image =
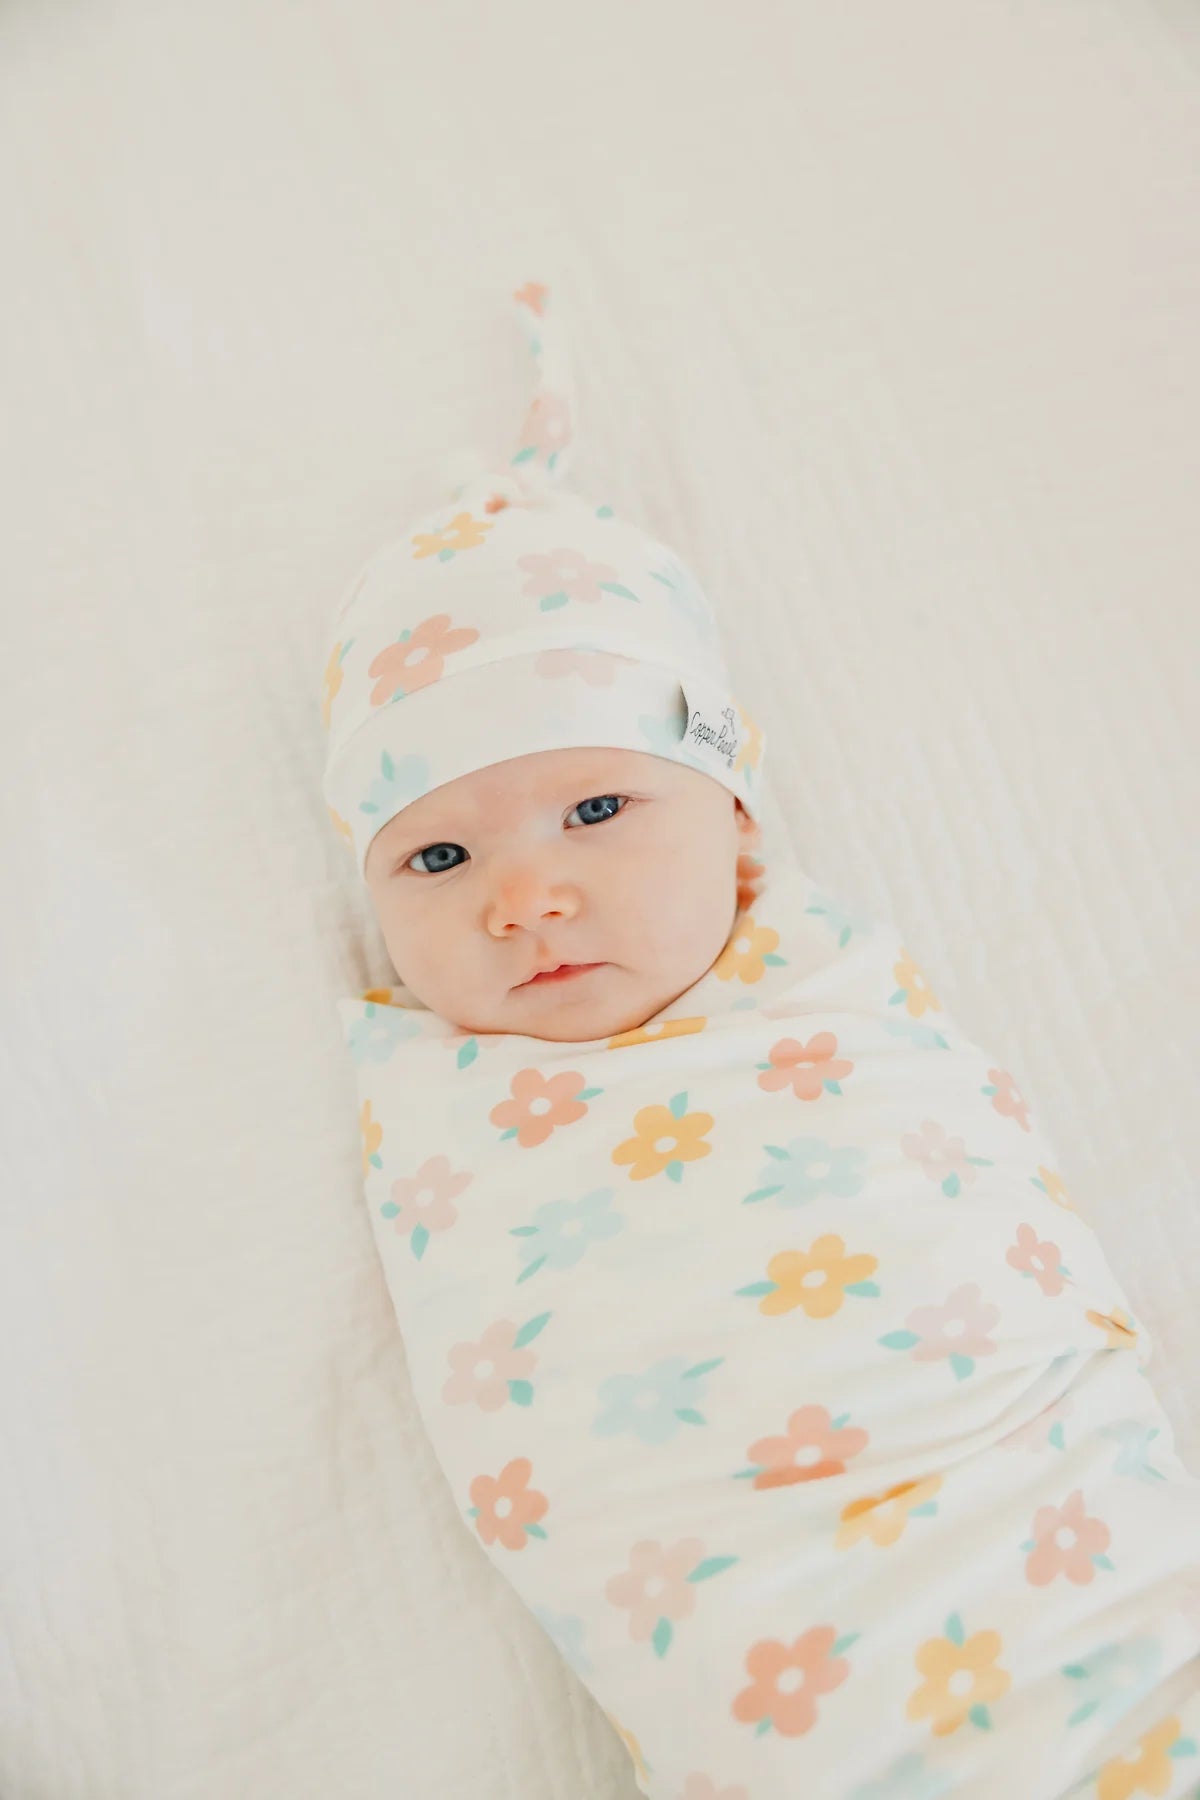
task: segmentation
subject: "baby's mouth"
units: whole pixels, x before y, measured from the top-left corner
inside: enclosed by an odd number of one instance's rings
[[[542,971],[517,986],[519,989],[567,981],[583,976],[607,965],[602,963],[574,964],[566,963],[551,971]]]

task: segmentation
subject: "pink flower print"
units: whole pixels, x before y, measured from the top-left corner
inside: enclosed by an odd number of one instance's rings
[[[750,1800],[745,1786],[739,1784],[718,1789],[712,1779],[704,1774],[693,1772],[686,1779],[684,1787],[677,1800]]]
[[[695,1609],[697,1588],[686,1579],[703,1558],[705,1547],[699,1538],[684,1538],[668,1549],[657,1541],[647,1540],[634,1545],[630,1553],[628,1570],[612,1578],[606,1585],[605,1595],[612,1604],[630,1612],[629,1630],[632,1640],[642,1642],[650,1640],[660,1619],[678,1623]]]
[[[581,646],[575,649],[555,649],[544,652],[537,659],[535,669],[537,674],[548,679],[555,679],[578,675],[587,685],[595,687],[609,687],[614,683],[618,664],[631,664],[634,659],[598,650],[590,650]]]
[[[1003,1116],[1013,1117],[1021,1128],[1028,1133],[1031,1129],[1027,1103],[1022,1096],[1012,1075],[1002,1070],[993,1068],[987,1071],[991,1086],[985,1086],[980,1092],[991,1097],[994,1109]]]
[[[908,1316],[905,1330],[889,1333],[878,1341],[886,1347],[911,1352],[916,1360],[948,1359],[956,1378],[961,1379],[974,1372],[975,1358],[994,1353],[998,1345],[986,1335],[1000,1316],[998,1307],[982,1302],[979,1284],[967,1283],[954,1289],[942,1305],[916,1308]]]
[[[519,1328],[514,1321],[502,1320],[490,1325],[477,1343],[458,1343],[447,1353],[452,1373],[443,1386],[442,1397],[449,1405],[474,1403],[485,1412],[496,1412],[510,1400],[509,1383],[523,1380],[536,1364],[536,1351],[513,1347]]]
[[[1032,1585],[1047,1586],[1061,1573],[1075,1585],[1088,1585],[1094,1578],[1096,1567],[1112,1570],[1113,1566],[1105,1554],[1111,1540],[1110,1530],[1099,1517],[1087,1517],[1083,1492],[1076,1488],[1061,1507],[1048,1505],[1035,1510],[1031,1538],[1020,1547],[1029,1552],[1025,1567],[1026,1579]]]
[[[592,603],[600,601],[602,589],[634,598],[617,583],[618,571],[611,566],[595,562],[573,549],[561,547],[546,553],[531,553],[518,558],[518,567],[529,576],[523,588],[524,596],[538,599],[541,611],[548,611],[564,605],[571,600]]]
[[[435,682],[441,678],[447,656],[472,644],[480,637],[479,631],[469,628],[452,629],[450,614],[441,613],[424,620],[412,631],[403,633],[400,641],[389,645],[376,656],[368,667],[368,675],[378,678],[370,693],[370,705],[380,706]]]
[[[1000,1447],[1008,1449],[1022,1449],[1038,1452],[1050,1446],[1060,1450],[1065,1448],[1063,1422],[1073,1410],[1073,1403],[1067,1396],[1040,1412],[1025,1424],[997,1441]]]
[[[840,1079],[853,1071],[854,1063],[836,1056],[837,1038],[832,1032],[820,1032],[806,1044],[790,1038],[781,1039],[769,1050],[769,1063],[758,1066],[766,1072],[759,1075],[759,1085],[765,1092],[776,1092],[790,1087],[798,1099],[814,1102],[825,1091],[841,1095]]]
[[[1069,1279],[1069,1272],[1062,1263],[1059,1247],[1049,1240],[1040,1241],[1033,1227],[1025,1222],[1018,1226],[1016,1243],[1008,1249],[1006,1260],[1012,1267],[1035,1278],[1045,1295],[1054,1296],[1063,1291],[1064,1278]]]
[[[904,1155],[919,1163],[928,1177],[940,1185],[948,1196],[954,1197],[975,1178],[975,1164],[987,1160],[968,1157],[962,1137],[949,1137],[941,1124],[926,1120],[918,1132],[905,1134],[899,1142]]]
[[[565,395],[544,391],[537,395],[531,403],[522,426],[519,447],[512,460],[517,465],[541,457],[548,469],[553,469],[556,456],[571,439],[571,416],[569,402]]]
[[[391,1186],[391,1199],[381,1207],[382,1216],[395,1219],[397,1233],[411,1232],[413,1253],[419,1260],[423,1254],[430,1235],[449,1229],[457,1218],[457,1211],[452,1202],[474,1178],[470,1172],[453,1173],[446,1155],[438,1155],[426,1160],[413,1177],[398,1178]]]

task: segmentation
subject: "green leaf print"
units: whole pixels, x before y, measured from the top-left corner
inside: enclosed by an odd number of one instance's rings
[[[687,1581],[694,1583],[709,1579],[734,1564],[740,1559],[732,1556],[707,1558],[695,1566],[686,1577]]]

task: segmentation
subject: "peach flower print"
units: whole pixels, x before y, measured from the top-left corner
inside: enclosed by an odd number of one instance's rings
[[[646,1540],[635,1544],[630,1551],[628,1570],[609,1579],[605,1589],[606,1598],[616,1607],[630,1611],[629,1634],[635,1642],[649,1641],[661,1619],[675,1623],[691,1615],[696,1605],[697,1588],[687,1577],[703,1561],[704,1545],[699,1538],[684,1538],[668,1548],[656,1541]]]
[[[758,899],[766,866],[749,852],[743,851],[738,854],[736,868],[736,906],[739,913],[747,911]]]
[[[817,1721],[817,1698],[836,1689],[849,1677],[850,1664],[835,1652],[852,1644],[858,1633],[837,1642],[836,1628],[823,1624],[806,1631],[791,1644],[769,1639],[758,1640],[747,1653],[744,1661],[753,1681],[734,1698],[731,1709],[734,1717],[743,1722],[758,1723],[760,1733],[774,1727],[782,1736],[793,1737],[807,1733]]]
[[[877,1258],[865,1253],[846,1255],[846,1245],[838,1234],[824,1234],[815,1239],[808,1251],[791,1250],[777,1253],[767,1264],[767,1279],[736,1291],[740,1295],[759,1297],[759,1312],[769,1316],[783,1315],[800,1306],[811,1319],[829,1318],[841,1309],[847,1291],[875,1298],[879,1289],[868,1279],[878,1265]]]
[[[843,1421],[850,1415],[842,1415],[835,1422],[826,1408],[817,1404],[809,1404],[798,1409],[789,1416],[785,1435],[759,1439],[748,1447],[747,1455],[753,1466],[753,1489],[762,1490],[826,1478],[844,1473],[847,1460],[861,1452],[868,1442],[868,1433],[860,1428],[847,1428]]]
[[[549,290],[546,285],[530,280],[519,289],[514,291],[512,297],[519,303],[528,306],[530,310],[540,317],[544,316],[545,303]]]
[[[722,982],[736,978],[746,985],[754,984],[763,978],[767,966],[782,965],[783,961],[775,952],[780,941],[779,933],[770,927],[758,925],[751,913],[745,913],[736,919],[731,936],[713,965],[712,971]]]
[[[474,1178],[470,1172],[452,1173],[448,1158],[443,1153],[426,1160],[412,1177],[397,1178],[392,1184],[389,1199],[380,1209],[383,1217],[395,1219],[397,1233],[411,1232],[413,1253],[420,1259],[431,1234],[448,1230],[458,1217],[453,1201]]]
[[[895,964],[893,973],[898,985],[898,991],[892,996],[890,1004],[904,1004],[911,1018],[919,1018],[928,1010],[942,1011],[941,1004],[930,987],[926,978],[907,950],[902,950],[900,960]]]
[[[472,644],[479,638],[479,632],[470,628],[451,629],[450,614],[441,613],[424,620],[413,630],[402,633],[400,640],[389,645],[375,656],[368,668],[368,675],[378,677],[370,695],[370,705],[379,707],[399,695],[409,694],[435,682],[441,678],[447,656]]]
[[[962,1619],[955,1613],[947,1620],[945,1636],[926,1640],[913,1657],[919,1672],[926,1678],[911,1695],[906,1706],[907,1717],[914,1720],[929,1718],[934,1736],[946,1736],[958,1729],[968,1719],[985,1729],[991,1724],[986,1702],[1000,1698],[1011,1687],[1011,1674],[995,1665],[1002,1648],[1001,1635],[994,1630],[981,1631],[966,1639]],[[967,1677],[967,1686],[958,1677]]]
[[[706,1775],[694,1772],[688,1775],[683,1789],[676,1800],[749,1800],[748,1792],[743,1785],[728,1786],[718,1789],[712,1779]]]
[[[550,1508],[547,1496],[529,1486],[533,1466],[527,1457],[510,1460],[495,1478],[485,1475],[477,1476],[470,1485],[469,1496],[474,1504],[469,1515],[475,1518],[477,1532],[485,1545],[498,1541],[508,1550],[522,1550],[529,1536],[545,1538],[547,1534],[539,1522]]]
[[[1051,1297],[1063,1292],[1064,1279],[1070,1280],[1069,1272],[1062,1262],[1059,1247],[1051,1241],[1038,1239],[1035,1229],[1026,1222],[1018,1226],[1016,1243],[1008,1249],[1006,1259],[1011,1266],[1023,1273],[1033,1276],[1044,1294]]]
[[[1131,1800],[1137,1795],[1161,1796],[1169,1793],[1177,1765],[1170,1752],[1183,1735],[1179,1717],[1169,1716],[1140,1738],[1138,1756],[1131,1762],[1119,1756],[1104,1764],[1097,1777],[1096,1800]]]
[[[377,1154],[383,1138],[383,1128],[381,1123],[372,1118],[372,1101],[368,1098],[363,1104],[359,1116],[359,1122],[362,1141],[362,1170],[364,1183],[368,1177],[371,1167],[382,1168],[382,1158]]]
[[[553,1130],[581,1119],[588,1111],[586,1101],[599,1093],[600,1089],[587,1089],[585,1076],[575,1071],[564,1071],[547,1078],[536,1069],[527,1068],[516,1072],[510,1083],[510,1098],[498,1103],[488,1114],[490,1122],[501,1128],[505,1138],[515,1136],[521,1148],[537,1147],[548,1139]]]
[[[937,1513],[934,1497],[942,1485],[942,1477],[933,1476],[920,1480],[895,1484],[880,1495],[868,1495],[851,1502],[843,1509],[834,1548],[847,1548],[868,1536],[877,1546],[886,1547],[896,1542],[913,1514],[929,1515]]]
[[[1107,1348],[1116,1349],[1131,1347],[1136,1341],[1138,1335],[1131,1318],[1123,1309],[1114,1308],[1111,1314],[1103,1314],[1090,1309],[1085,1314],[1087,1321],[1105,1332],[1107,1337]]]
[[[829,1031],[816,1034],[806,1045],[792,1038],[781,1039],[770,1050],[768,1064],[757,1065],[765,1072],[759,1075],[759,1085],[765,1092],[776,1092],[790,1087],[797,1098],[806,1101],[815,1101],[825,1091],[841,1095],[840,1079],[853,1071],[854,1063],[837,1057],[837,1037]]]
[[[707,1024],[707,1016],[662,1020],[662,1021],[626,1031],[610,1039],[606,1047],[611,1050],[628,1044],[651,1042],[683,1035],[693,1034],[703,1030]]]
[[[500,1320],[488,1327],[477,1343],[458,1343],[447,1352],[452,1373],[443,1386],[442,1397],[450,1405],[474,1403],[484,1412],[496,1412],[510,1400],[509,1382],[522,1381],[535,1365],[538,1354],[530,1349],[513,1347],[520,1328],[512,1320]]]
[[[1113,1565],[1104,1554],[1112,1540],[1110,1530],[1099,1518],[1087,1516],[1082,1490],[1075,1489],[1060,1508],[1050,1505],[1037,1508],[1034,1513],[1031,1538],[1020,1547],[1029,1552],[1025,1566],[1026,1579],[1033,1586],[1048,1586],[1060,1573],[1075,1585],[1087,1585],[1094,1579],[1096,1567],[1112,1569]]]
[[[612,1153],[612,1161],[619,1165],[630,1164],[630,1180],[644,1180],[665,1172],[669,1179],[681,1181],[685,1163],[710,1155],[712,1147],[704,1138],[715,1122],[713,1116],[705,1112],[687,1113],[687,1093],[674,1095],[669,1105],[654,1105],[641,1108],[634,1116],[634,1137],[624,1140]]]
[[[942,1125],[926,1119],[918,1132],[908,1133],[900,1139],[900,1147],[906,1157],[917,1162],[923,1169],[928,1178],[939,1184],[948,1196],[954,1197],[976,1178],[976,1165],[983,1166],[987,1159],[969,1157],[966,1151],[964,1140],[958,1136],[950,1137]]]
[[[1031,1128],[1027,1103],[1022,1096],[1012,1075],[1003,1070],[992,1068],[987,1071],[990,1084],[980,1091],[991,1098],[994,1109],[1002,1115],[1014,1118],[1022,1130],[1029,1132]]]
[[[617,582],[618,571],[614,567],[594,561],[575,549],[559,547],[545,553],[533,552],[517,558],[517,565],[527,576],[522,592],[526,598],[538,599],[540,610],[549,611],[565,605],[572,600],[596,604],[606,590],[628,598],[637,598]]]

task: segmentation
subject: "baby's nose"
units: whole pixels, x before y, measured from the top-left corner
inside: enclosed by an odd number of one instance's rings
[[[488,928],[496,935],[501,935],[515,927],[534,929],[546,918],[565,918],[573,916],[578,909],[578,898],[568,885],[550,880],[535,868],[528,867],[509,873],[498,880],[488,910]]]

